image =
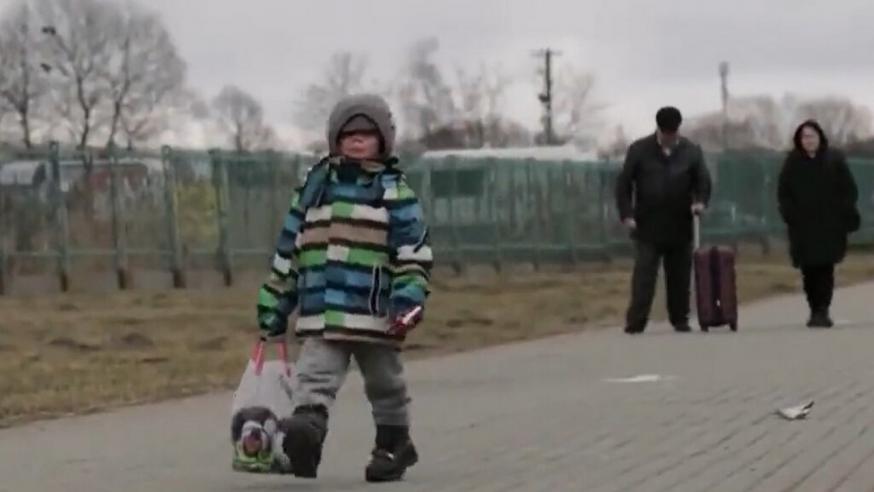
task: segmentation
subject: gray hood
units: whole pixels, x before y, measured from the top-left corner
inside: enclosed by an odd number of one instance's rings
[[[392,156],[395,140],[395,127],[391,111],[388,104],[381,96],[373,94],[360,94],[346,97],[337,103],[330,115],[327,128],[327,137],[331,157],[339,154],[338,138],[343,126],[351,119],[358,115],[362,115],[373,121],[382,136],[383,142],[383,148],[379,158],[384,160]]]

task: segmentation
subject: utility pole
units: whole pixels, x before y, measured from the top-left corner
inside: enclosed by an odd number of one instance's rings
[[[538,94],[538,98],[544,109],[543,121],[545,144],[548,145],[555,143],[555,138],[553,126],[553,115],[552,111],[553,93],[552,88],[553,84],[552,73],[552,58],[561,54],[560,52],[547,48],[546,49],[535,52],[535,56],[544,57],[544,68],[543,72],[544,78],[544,91]]]
[[[727,133],[728,115],[728,110],[727,106],[729,97],[727,81],[729,72],[729,63],[724,61],[719,64],[719,73],[721,81],[722,120],[722,141],[723,149],[727,151],[728,145]]]

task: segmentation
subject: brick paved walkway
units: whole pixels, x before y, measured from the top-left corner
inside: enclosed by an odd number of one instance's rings
[[[800,297],[787,297],[744,308],[740,333],[675,335],[659,325],[642,337],[630,338],[616,330],[561,337],[412,363],[407,367],[414,399],[415,436],[422,458],[403,484],[381,487],[386,490],[423,491],[742,491],[874,491],[874,307],[874,284],[839,291],[834,315],[843,324],[828,332],[803,328],[804,308]],[[215,395],[0,431],[0,491],[19,492],[81,491],[93,492],[182,491],[375,490],[363,483],[363,469],[373,440],[368,411],[358,376],[350,377],[333,417],[319,481],[241,476],[229,471],[228,394]],[[809,397],[816,402],[808,421],[787,422],[772,414],[777,407],[798,403]],[[615,383],[606,379],[656,373],[666,378],[659,382]]]

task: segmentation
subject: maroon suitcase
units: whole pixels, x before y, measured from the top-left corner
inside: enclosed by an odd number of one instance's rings
[[[695,285],[697,315],[701,331],[708,332],[709,328],[728,325],[732,331],[737,331],[738,315],[735,262],[736,255],[733,249],[722,246],[700,247],[700,220],[696,215],[695,220],[695,249],[693,255],[693,266]]]

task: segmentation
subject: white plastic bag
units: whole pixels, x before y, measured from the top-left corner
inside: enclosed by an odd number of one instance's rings
[[[292,379],[291,375],[293,367],[287,360],[283,344],[277,344],[280,352],[280,358],[272,360],[265,360],[264,349],[264,343],[259,341],[254,350],[239,384],[233,395],[232,406],[231,410],[232,414],[243,408],[250,407],[266,407],[281,419],[290,416],[293,410],[292,401]]]
[[[265,360],[265,344],[259,340],[244,372],[238,387],[234,393],[231,408],[231,438],[234,448],[232,468],[237,471],[261,473],[283,473],[284,463],[277,463],[276,449],[282,444],[278,442],[277,429],[280,420],[291,416],[293,411],[292,396],[292,367],[287,360],[287,349],[284,343],[277,344],[281,358],[274,360]]]

